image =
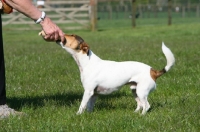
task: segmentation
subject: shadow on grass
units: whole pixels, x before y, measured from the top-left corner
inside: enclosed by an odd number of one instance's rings
[[[80,105],[82,99],[83,93],[78,93],[73,92],[69,93],[58,93],[50,95],[38,96],[30,97],[32,96],[26,97],[13,97],[7,98],[7,101],[10,107],[16,109],[16,110],[20,110],[23,106],[31,107],[35,109],[36,109],[39,107],[44,107],[46,102],[50,102],[50,104],[52,103],[55,105],[61,106],[66,105],[70,107],[74,104],[78,102],[79,104],[77,105]],[[116,106],[108,102],[113,102],[110,100],[120,100],[120,98],[128,95],[124,95],[124,93],[113,93],[115,94],[105,95],[100,95],[97,100],[99,100],[95,103],[95,107],[96,107],[99,109],[115,109],[116,107]],[[134,102],[134,97],[133,99],[133,104]]]
[[[39,107],[44,107],[47,101],[48,102],[61,106],[62,105],[72,106],[71,105],[72,103],[73,105],[76,101],[81,99],[82,98],[82,94],[80,93],[54,93],[56,94],[40,96],[18,97],[11,97],[7,99],[7,101],[10,107],[14,108],[14,109],[18,110],[22,107],[25,106],[30,107],[28,106],[35,108],[33,109],[37,109]]]

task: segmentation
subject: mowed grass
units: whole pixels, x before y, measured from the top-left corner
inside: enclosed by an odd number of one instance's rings
[[[72,57],[63,49],[54,43],[47,43],[42,38],[37,35],[39,31],[17,31],[4,29],[4,48],[6,64],[7,87],[8,105],[15,109],[26,113],[26,116],[18,117],[20,116],[12,117],[0,121],[0,131],[7,131],[12,132],[20,131],[39,132],[70,131],[77,132],[81,131],[92,132],[120,132],[157,131],[196,132],[200,130],[200,69],[200,23],[191,23],[168,26],[164,25],[155,25],[139,26],[134,29],[127,26],[105,29],[103,24],[99,23],[100,30],[95,32],[85,31],[64,31],[67,33],[80,35],[87,42],[94,53],[103,59],[122,61],[132,60],[146,63],[157,69],[161,69],[165,66],[166,61],[161,49],[162,40],[171,49],[175,56],[176,60],[175,66],[166,74],[161,77],[157,80],[157,89],[149,95],[148,99],[151,105],[151,109],[145,116],[141,116],[140,113],[133,113],[136,107],[136,103],[128,86],[124,86],[121,90],[108,96],[99,96],[96,103],[93,114],[86,112],[81,115],[75,115],[78,109],[82,98],[83,88],[81,84],[79,71],[77,66]]]

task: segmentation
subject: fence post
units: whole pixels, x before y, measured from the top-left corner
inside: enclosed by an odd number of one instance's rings
[[[140,16],[142,19],[143,17],[142,5],[140,3],[138,6],[139,10],[138,8]]]
[[[149,3],[147,6],[147,17],[150,18],[151,6]]]
[[[119,18],[120,8],[119,10],[119,5],[116,5],[116,16],[117,20]]]
[[[135,28],[136,26],[136,20],[135,15],[136,17],[136,0],[132,0],[132,27]]]
[[[196,13],[197,15],[195,16],[199,17],[200,13],[199,12],[199,5],[197,5],[196,9]]]
[[[171,25],[172,23],[172,18],[171,14],[172,10],[172,0],[168,0],[168,25]]]
[[[191,9],[190,2],[189,0],[187,4],[187,10],[189,18],[191,15],[191,11],[190,13]]]
[[[108,6],[107,4],[108,17],[109,20],[111,20],[113,16],[112,10],[112,6],[109,4]]]
[[[97,27],[97,0],[90,0],[90,15],[91,29],[93,31],[95,31]]]
[[[182,17],[185,17],[185,6],[183,6],[182,9]]]
[[[154,7],[153,11],[154,9],[154,17],[157,18],[158,12],[158,6],[156,5],[152,7]]]

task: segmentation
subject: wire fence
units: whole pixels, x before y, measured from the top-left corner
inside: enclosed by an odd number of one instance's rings
[[[132,8],[131,4],[126,4],[128,5],[98,5],[98,19],[128,19],[132,17],[133,17],[131,13],[132,12]],[[167,18],[168,9],[168,5],[162,6],[159,7],[159,6],[151,4],[152,5],[138,5],[137,8],[137,13],[135,17],[138,18]],[[199,18],[200,16],[200,5],[198,4],[196,5],[192,5],[188,6],[184,5],[177,5],[172,7],[172,17],[178,17],[183,18],[194,17]]]
[[[158,4],[138,4],[136,9],[137,11],[135,16],[132,16],[132,6],[130,2],[131,1],[121,4],[119,2],[113,3],[108,4],[108,2],[104,2],[98,3],[98,11],[97,9],[98,18],[97,16],[98,21],[97,26],[98,24],[98,29],[113,28],[132,28],[132,17],[136,17],[136,27],[141,26],[146,26],[151,25],[149,26],[165,25],[169,25],[168,7],[167,3],[161,6],[156,5]],[[173,4],[171,8],[171,18],[172,18],[170,23],[173,25],[176,24],[184,24],[199,23],[200,21],[200,4],[198,3],[196,4]]]
[[[131,0],[114,0],[110,2],[106,0],[98,0],[97,4],[97,8],[95,6],[95,12],[96,14],[94,18],[96,23],[97,21],[97,29],[103,27],[107,26],[108,28],[113,27],[123,27],[127,26],[132,27],[131,22],[132,17],[136,17],[137,25],[156,25],[160,24],[167,25],[168,13],[168,7],[167,2],[164,4],[158,4],[154,3],[146,4],[137,4],[137,12],[135,16],[132,15],[132,7]],[[82,20],[76,17],[85,17],[89,24],[91,24],[89,20],[90,20],[89,14],[93,12],[89,10],[91,5],[89,4],[90,0],[84,0],[88,2],[88,4],[84,5],[84,8],[88,8],[85,11],[87,15],[83,16],[83,12],[81,9],[81,4],[76,1],[83,2],[83,0],[77,0],[66,1],[46,0],[41,10],[47,11],[48,9],[47,7],[48,3],[53,3],[48,7],[51,7],[53,13],[49,13],[47,12],[50,17],[58,24],[63,23],[68,25],[67,27],[71,29],[76,23],[80,23]],[[188,4],[184,3],[173,3],[171,12],[172,20],[172,24],[187,23],[194,22],[198,22],[200,17],[200,3],[193,4]],[[29,24],[26,17],[25,19],[21,14],[18,16],[14,13],[10,15],[3,15],[3,23],[9,23],[8,29],[12,23],[14,25],[18,20],[19,22]],[[76,8],[80,11],[76,13],[74,12],[70,13],[64,11],[72,9]],[[32,29],[37,29],[33,26],[33,22],[31,20],[30,27]],[[69,18],[72,25],[70,25],[69,22],[63,21],[67,18]],[[60,2],[69,4],[55,4]],[[25,30],[17,25],[16,27]],[[79,28],[72,28],[75,29],[81,29]],[[35,5],[37,1],[35,0]],[[97,9],[97,13],[96,12]]]

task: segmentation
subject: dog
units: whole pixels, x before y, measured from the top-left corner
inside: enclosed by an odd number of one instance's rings
[[[161,70],[155,70],[150,66],[146,64],[140,62],[132,61],[118,62],[107,60],[103,60],[101,59],[91,51],[88,45],[80,36],[76,35],[65,35],[66,40],[64,44],[60,41],[55,42],[67,51],[67,52],[71,54],[78,66],[80,71],[80,75],[82,84],[84,88],[84,92],[80,107],[77,114],[82,114],[87,107],[88,112],[92,112],[98,94],[102,94],[106,95],[118,90],[124,85],[129,84],[133,94],[137,103],[137,107],[135,110],[136,113],[142,109],[142,116],[150,109],[150,105],[147,99],[148,95],[152,91],[156,88],[156,79],[171,69],[175,62],[174,56],[170,49],[166,47],[164,43],[162,43],[162,50],[166,58],[167,62],[166,66]],[[39,33],[44,37],[44,33]]]

